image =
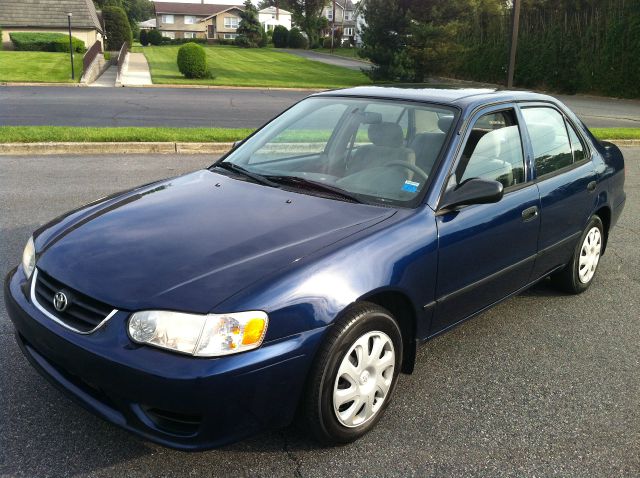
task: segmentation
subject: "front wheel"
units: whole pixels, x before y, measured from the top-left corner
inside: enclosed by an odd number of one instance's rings
[[[570,263],[562,270],[552,276],[553,283],[563,290],[570,293],[577,294],[585,291],[590,285],[595,275],[602,251],[604,242],[604,231],[601,219],[597,216],[593,216],[582,235],[577,245]]]
[[[336,323],[331,326],[326,339],[319,352],[309,378],[304,404],[305,419],[312,433],[323,444],[334,445],[352,442],[371,430],[381,418],[390,401],[401,366],[402,352],[402,342],[401,333],[397,323],[387,311],[375,305],[362,303],[355,306]]]

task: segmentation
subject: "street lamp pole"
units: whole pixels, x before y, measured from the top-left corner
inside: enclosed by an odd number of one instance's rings
[[[75,79],[74,62],[73,46],[72,37],[71,23],[72,13],[67,13],[68,21],[69,40],[70,50],[70,59],[71,65],[72,79]]]
[[[513,15],[512,32],[509,64],[508,71],[507,88],[512,88],[513,85],[518,38],[521,0],[513,0]]]

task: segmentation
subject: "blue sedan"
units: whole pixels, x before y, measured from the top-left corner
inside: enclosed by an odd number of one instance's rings
[[[532,93],[478,89],[413,89],[365,87],[320,93],[299,102],[239,144],[208,169],[154,183],[96,201],[56,219],[35,231],[25,247],[22,263],[6,276],[5,299],[21,350],[36,369],[78,403],[103,418],[154,442],[184,450],[205,449],[232,442],[262,429],[286,426],[297,416],[322,444],[348,443],[364,435],[378,423],[390,402],[400,373],[412,373],[417,346],[545,278],[568,293],[581,293],[591,285],[612,229],[624,206],[624,159],[616,145],[598,142],[572,112],[552,97]]]

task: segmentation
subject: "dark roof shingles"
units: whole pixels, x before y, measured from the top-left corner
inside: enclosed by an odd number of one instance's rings
[[[102,30],[95,7],[92,0],[0,0],[0,27],[28,27],[51,28],[63,28],[67,26],[67,13],[72,13],[72,27],[79,28],[88,28]]]

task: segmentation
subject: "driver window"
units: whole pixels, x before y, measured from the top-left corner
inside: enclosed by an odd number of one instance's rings
[[[469,135],[458,167],[452,180],[458,185],[467,180],[473,178],[489,179],[501,182],[505,189],[524,182],[525,178],[524,159],[522,144],[519,130],[513,110],[509,110],[484,115],[476,121]]]

